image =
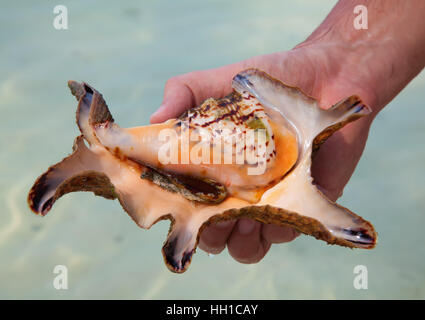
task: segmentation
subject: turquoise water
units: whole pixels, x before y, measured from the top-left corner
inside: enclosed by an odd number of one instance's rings
[[[109,201],[83,192],[64,196],[44,219],[31,213],[26,204],[27,193],[37,175],[71,151],[72,141],[78,133],[74,120],[76,103],[65,84],[68,79],[84,80],[100,90],[106,98],[118,123],[123,126],[147,124],[150,114],[160,105],[165,81],[171,76],[195,70],[216,67],[260,54],[291,48],[306,37],[331,9],[335,1],[270,1],[263,5],[256,1],[186,1],[129,1],[124,3],[96,1],[33,1],[21,2],[0,1],[0,205],[0,298],[83,299],[105,298],[158,299],[198,298],[247,299],[322,299],[425,298],[425,247],[423,238],[425,219],[424,165],[425,161],[425,110],[424,106],[425,74],[418,76],[376,119],[363,157],[340,202],[374,223],[379,235],[378,247],[372,251],[352,250],[328,245],[309,237],[300,237],[290,244],[273,246],[264,260],[254,265],[238,264],[225,252],[212,258],[199,249],[187,273],[180,275],[170,273],[163,263],[160,250],[169,226],[167,221],[160,222],[148,231],[139,229],[123,211],[117,201]],[[53,6],[63,3],[68,8],[69,30],[60,31],[53,29]],[[353,267],[360,264],[368,267],[368,290],[356,290],[353,286]],[[65,264],[68,268],[68,290],[56,290],[53,286],[53,267]]]

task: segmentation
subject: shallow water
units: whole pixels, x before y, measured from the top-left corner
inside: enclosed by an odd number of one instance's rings
[[[309,237],[300,237],[290,244],[273,246],[264,260],[254,266],[236,263],[226,252],[211,258],[201,250],[195,255],[189,271],[182,275],[171,274],[163,263],[160,250],[168,229],[168,221],[160,222],[148,231],[140,230],[123,211],[117,201],[110,201],[84,193],[69,194],[58,201],[50,214],[42,218],[31,213],[26,204],[26,195],[35,178],[49,166],[71,151],[72,141],[78,133],[74,120],[76,103],[66,87],[67,79],[84,80],[101,90],[110,106],[117,122],[124,126],[147,124],[150,115],[160,104],[165,81],[171,76],[190,71],[220,66],[256,55],[291,48],[306,37],[319,24],[335,2],[306,0],[294,2],[270,1],[264,6],[257,1],[147,1],[109,2],[106,8],[101,1],[60,1],[68,7],[69,30],[59,31],[52,27],[54,1],[33,2],[0,1],[0,144],[0,285],[0,298],[35,298],[72,299],[83,298],[175,299],[179,298],[322,299],[425,298],[425,249],[422,229],[425,224],[425,195],[424,186],[425,141],[424,109],[425,73],[418,76],[376,119],[363,157],[340,202],[374,223],[379,235],[378,247],[372,251],[352,250],[328,245]],[[54,265],[67,265],[69,274],[68,290],[57,290],[53,288]],[[357,265],[367,265],[369,278],[367,291],[353,288],[353,268]]]

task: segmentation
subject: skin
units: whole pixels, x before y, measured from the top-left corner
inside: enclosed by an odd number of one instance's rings
[[[327,108],[344,98],[354,94],[359,95],[373,110],[372,114],[348,125],[338,131],[325,142],[313,160],[312,173],[315,182],[326,195],[334,201],[341,196],[344,188],[353,173],[365,146],[371,124],[377,113],[395,97],[423,68],[425,63],[425,1],[421,0],[399,1],[395,0],[351,1],[339,1],[319,27],[304,41],[291,50],[258,56],[233,64],[214,69],[192,72],[171,78],[166,83],[162,106],[151,116],[151,123],[158,123],[178,116],[185,110],[200,104],[209,97],[220,98],[231,92],[231,81],[234,75],[245,69],[254,67],[263,70],[287,84],[298,87],[319,101],[321,107]],[[206,228],[201,235],[199,247],[207,252],[215,254],[219,253],[227,247],[230,254],[234,259],[242,263],[256,263],[265,256],[272,244],[283,243],[294,240],[299,234],[293,229],[264,224],[250,219],[240,219],[235,221],[219,223]],[[354,7],[359,4],[366,6],[368,11],[368,30],[355,30],[353,22],[358,15],[353,13]]]

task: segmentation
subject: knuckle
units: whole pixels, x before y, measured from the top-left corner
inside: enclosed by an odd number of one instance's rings
[[[192,72],[183,74],[171,77],[166,82],[166,87],[175,86],[190,86],[192,83],[194,79],[198,79],[201,71],[194,71]]]

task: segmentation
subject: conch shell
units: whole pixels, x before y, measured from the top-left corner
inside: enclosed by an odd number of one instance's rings
[[[87,84],[68,81],[71,92],[78,100],[77,123],[82,134],[75,139],[72,154],[50,168],[38,178],[29,193],[28,200],[29,206],[37,214],[45,216],[59,197],[72,191],[89,191],[109,199],[118,199],[123,208],[140,227],[149,228],[159,220],[171,219],[171,227],[162,251],[167,267],[174,272],[183,272],[188,268],[203,228],[218,221],[247,217],[266,223],[292,227],[299,231],[331,244],[368,249],[375,247],[377,235],[371,224],[347,209],[327,199],[313,183],[310,172],[312,154],[332,133],[351,121],[371,112],[357,96],[351,96],[327,110],[320,109],[316,100],[256,69],[249,69],[236,75],[232,81],[233,93],[221,99],[208,99],[199,106],[191,109],[177,119],[172,119],[160,124],[124,129],[115,123],[101,94]],[[192,134],[199,134],[202,144],[183,139]],[[214,161],[216,155],[230,158],[228,163]],[[236,147],[227,149],[216,142],[223,137],[225,146]],[[255,133],[250,139],[242,137],[248,132]],[[160,158],[165,158],[174,160],[165,164]],[[229,138],[229,131],[237,141]],[[240,156],[243,162],[234,160]],[[190,153],[190,162],[185,156]],[[170,148],[163,152],[166,145]]]

